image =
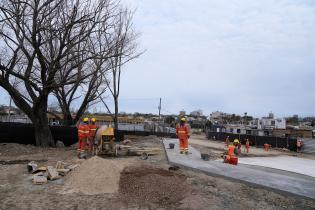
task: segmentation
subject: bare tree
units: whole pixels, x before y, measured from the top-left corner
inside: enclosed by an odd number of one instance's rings
[[[100,20],[97,21],[98,23],[90,37],[86,46],[83,47],[86,49],[86,56],[90,57],[87,61],[78,67],[78,70],[87,76],[83,80],[79,80],[75,83],[62,86],[55,90],[54,93],[58,101],[64,117],[64,123],[67,125],[72,125],[78,122],[88,107],[99,102],[100,97],[104,94],[107,88],[105,81],[106,81],[107,73],[110,67],[109,64],[109,59],[114,56],[119,56],[114,53],[117,43],[113,40],[105,39],[106,35],[113,33],[114,25],[115,27],[117,17],[119,17],[119,4],[107,4],[102,16],[99,16]],[[74,101],[80,101],[78,110],[74,117],[70,111]],[[67,72],[67,69],[63,70]]]
[[[143,53],[137,53],[138,44],[137,42],[138,34],[135,33],[134,28],[132,23],[133,13],[126,9],[121,9],[119,12],[114,29],[114,33],[105,35],[106,41],[108,44],[114,40],[115,44],[114,52],[114,56],[109,59],[109,65],[111,70],[105,82],[112,96],[114,103],[114,110],[113,115],[115,132],[118,130],[118,125],[119,103],[119,98],[121,83],[122,66],[128,62],[138,57]],[[103,104],[105,105],[109,113],[112,113],[104,100],[102,99]]]
[[[90,37],[98,23],[97,20],[101,20],[102,10],[106,9],[106,5],[110,0],[101,0],[97,1],[87,0],[84,1],[74,0],[2,0],[0,4],[0,45],[3,46],[0,56],[0,86],[4,88],[10,95],[15,103],[31,120],[35,129],[36,144],[42,146],[55,145],[48,125],[47,114],[47,110],[48,96],[52,91],[64,86],[76,83],[79,80],[84,80],[87,75],[81,72],[79,66],[85,63],[90,58],[86,56],[85,46],[87,46]],[[21,84],[15,88],[10,82],[15,79]]]

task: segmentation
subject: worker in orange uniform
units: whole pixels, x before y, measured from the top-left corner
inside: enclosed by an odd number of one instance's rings
[[[96,136],[96,132],[98,128],[96,124],[94,123],[96,123],[96,119],[95,118],[91,118],[91,121],[89,125],[89,130],[90,128],[89,135],[89,152],[92,152],[93,151],[95,136]]]
[[[270,144],[265,143],[264,145],[264,149],[265,151],[269,151],[271,146]]]
[[[83,123],[81,123],[78,127],[78,141],[79,139],[78,145],[78,149],[79,155],[85,152],[85,148],[88,140],[89,138],[90,129],[88,125],[89,120],[88,118],[84,118]]]
[[[297,152],[301,152],[302,144],[302,140],[300,139],[298,139],[296,143],[297,151]]]
[[[246,149],[246,153],[249,153],[250,144],[249,139],[246,139],[246,147],[245,145]]]
[[[238,163],[238,159],[239,151],[238,147],[239,141],[240,140],[236,139],[234,140],[232,145],[229,145],[227,153],[224,157],[224,163],[232,164],[233,165],[237,165]]]
[[[180,145],[180,154],[184,154],[182,153],[188,154],[188,140],[190,137],[190,130],[188,124],[186,124],[186,120],[185,118],[181,118],[179,125],[176,126],[176,135],[178,136]]]

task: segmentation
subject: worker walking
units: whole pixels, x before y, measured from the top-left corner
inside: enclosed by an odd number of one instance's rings
[[[246,147],[245,145],[246,149],[246,153],[248,154],[249,152],[250,144],[249,139],[246,139]]]
[[[91,121],[89,125],[89,152],[93,152],[94,143],[96,134],[96,132],[98,128],[96,124],[96,120],[95,118],[91,118]]]
[[[89,118],[84,118],[83,123],[78,126],[78,141],[79,139],[78,145],[78,149],[79,155],[85,152],[85,148],[88,140],[89,138],[90,129],[88,125]]]
[[[238,163],[238,159],[239,151],[238,147],[239,141],[240,140],[236,139],[234,140],[232,145],[229,145],[227,153],[224,157],[224,163],[232,164],[233,165],[237,165]]]
[[[186,118],[181,118],[179,125],[176,126],[176,135],[178,136],[180,145],[180,152],[182,155],[185,151],[185,154],[188,154],[188,140],[190,137],[190,130],[188,124],[186,124]]]

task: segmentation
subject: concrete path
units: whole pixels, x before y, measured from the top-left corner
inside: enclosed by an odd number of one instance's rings
[[[190,152],[190,155],[180,154],[179,149],[178,140],[174,139],[166,139],[163,141],[166,152],[170,164],[195,170],[200,171],[213,176],[218,176],[228,178],[234,180],[240,181],[246,183],[256,186],[262,187],[283,193],[293,194],[313,199],[315,199],[315,179],[310,177],[311,178],[305,178],[294,177],[282,174],[272,173],[241,166],[242,165],[235,166],[215,161],[205,161],[201,160],[199,151],[190,146],[189,148]],[[169,149],[169,143],[175,143],[175,149]]]
[[[222,141],[217,141],[209,140],[204,137],[204,139],[198,139],[198,137],[193,136],[189,139],[189,143],[207,147],[214,149],[225,151],[227,149],[224,142]],[[252,146],[251,145],[249,155],[253,155],[262,157],[265,156],[274,156],[290,154],[287,152],[276,150],[271,149],[270,151],[264,151],[264,149],[260,148],[256,148]],[[244,152],[245,146],[246,145],[242,145],[242,152]]]
[[[308,159],[289,156],[279,156],[277,157],[261,157],[243,158],[239,158],[239,163],[243,164],[260,166],[272,168],[306,175],[313,177],[315,177],[315,160],[312,160]]]

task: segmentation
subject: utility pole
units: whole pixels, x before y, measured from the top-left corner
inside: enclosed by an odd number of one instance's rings
[[[160,99],[158,108],[159,110],[159,121],[161,118],[161,97]]]

